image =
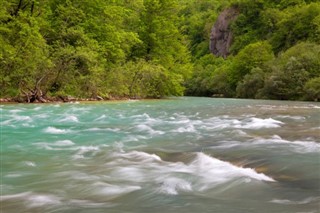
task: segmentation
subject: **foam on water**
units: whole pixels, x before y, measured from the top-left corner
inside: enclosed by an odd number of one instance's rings
[[[136,118],[143,119],[148,119],[152,118],[148,115],[150,114],[144,113],[142,114],[140,114],[131,116],[131,118],[136,119]]]
[[[294,149],[294,151],[303,153],[312,152],[320,152],[320,143],[319,143],[312,141],[290,141],[282,139],[280,136],[276,135],[275,135],[270,138],[267,139],[263,138],[256,139],[252,142],[255,144],[271,144],[275,145],[279,144],[284,144]]]
[[[155,154],[151,154],[143,152],[137,151],[130,151],[132,152],[124,153],[114,153],[114,156],[123,158],[130,159],[135,161],[146,162],[161,161],[161,158]]]
[[[97,131],[101,131],[104,129],[95,127],[94,128],[90,128],[85,130],[86,131],[93,132]]]
[[[186,124],[190,123],[190,119],[185,118],[181,119],[177,119],[175,118],[171,120],[174,120],[169,122],[169,123],[174,124]]]
[[[48,127],[45,129],[44,130],[45,133],[54,134],[64,134],[72,132],[70,131],[72,130],[60,129],[59,129],[55,127]]]
[[[102,128],[95,127],[87,129],[85,131],[93,132],[100,131],[116,132],[118,132],[122,129],[116,128]]]
[[[101,149],[97,146],[79,146],[81,147],[77,147],[78,151],[79,151],[78,154],[84,154],[88,152],[97,151],[98,151]]]
[[[307,119],[303,116],[294,116],[284,115],[275,116],[278,118],[282,118],[296,120],[303,120]]]
[[[250,118],[248,122],[244,122],[244,124],[240,125],[236,125],[235,127],[247,129],[254,129],[271,128],[276,128],[281,127],[281,125],[285,123],[282,122],[271,118],[265,119],[256,118],[254,117],[255,118]]]
[[[161,120],[158,120],[152,117],[148,114],[146,113],[145,113],[138,115],[134,115],[129,118],[132,118],[135,122],[140,123],[142,122],[147,125],[147,124],[151,124],[149,125],[154,124],[161,123]]]
[[[165,132],[157,130],[155,130],[151,127],[147,125],[143,124],[140,124],[136,126],[137,130],[141,132],[146,132],[152,135],[161,135],[165,133]]]
[[[81,113],[85,113],[89,111],[90,111],[90,107],[85,107],[73,106],[75,107],[71,107],[70,110],[72,113],[77,113],[75,114]],[[69,103],[67,104],[74,105],[78,105],[81,103]]]
[[[79,122],[78,118],[74,115],[68,115],[64,118],[59,120],[59,122]]]
[[[35,145],[40,148],[47,150],[75,150],[73,149],[68,148],[74,145],[74,143],[72,141],[68,140],[60,140],[62,141],[57,141],[53,143],[48,142],[44,142],[34,143],[32,144]]]
[[[21,193],[8,195],[0,195],[0,201],[8,200],[12,199],[23,198],[31,195],[31,192],[25,192]]]
[[[34,208],[32,207],[37,207],[49,205],[56,205],[61,203],[61,201],[59,197],[53,195],[45,194],[38,194],[31,192],[23,192],[25,193],[21,193],[10,195],[6,195],[0,196],[0,201],[9,200],[20,200],[26,203],[28,207]]]
[[[28,206],[33,207],[37,207],[51,205],[56,205],[61,203],[60,199],[57,197],[53,195],[44,195],[32,194],[34,195],[30,195],[25,199],[28,203]]]
[[[113,148],[115,152],[120,153],[124,153],[123,147],[124,149],[124,144],[121,142],[115,142],[114,144],[113,142],[112,148]]]
[[[27,122],[31,122],[32,120],[33,119],[29,116],[14,115],[12,115],[14,121],[22,122],[20,121]]]
[[[158,192],[167,194],[176,195],[180,192],[203,191],[213,188],[231,181],[239,180],[239,178],[243,178],[244,182],[249,184],[251,179],[262,181],[274,182],[275,180],[268,176],[262,173],[257,173],[254,169],[238,167],[229,163],[209,156],[203,153],[189,153],[194,159],[189,163],[163,161],[157,154],[151,154],[139,151],[128,152],[114,153],[112,156],[115,160],[105,164],[108,168],[115,168],[110,174],[111,176],[123,181],[128,181],[134,183],[152,183]]]
[[[239,129],[234,130],[232,132],[236,135],[243,136],[247,136],[249,135],[245,132]]]
[[[42,108],[43,107],[40,106],[36,107],[32,110],[37,111],[38,111],[42,109]]]
[[[12,115],[9,115],[10,119],[2,121],[0,124],[1,125],[9,125],[14,123],[15,124],[21,124],[23,126],[30,126],[30,123],[34,121],[33,120],[30,116],[26,116],[14,114],[10,114]]]
[[[76,199],[72,199],[67,203],[70,204],[72,206],[77,206],[79,208],[96,208],[100,207],[109,208],[117,206],[118,205],[114,203],[102,202],[104,203],[98,202],[93,202],[90,200]]]
[[[173,177],[165,179],[160,188],[160,192],[165,194],[176,195],[180,192],[188,192],[192,191],[192,187],[191,183],[185,180],[178,178]]]
[[[102,182],[97,182],[93,184],[93,187],[96,188],[95,191],[100,194],[104,196],[112,197],[113,198],[127,194],[134,191],[140,190],[141,188],[140,186],[136,186],[120,185],[113,185]]]
[[[85,155],[90,153],[90,154],[94,155],[100,151],[100,147],[98,146],[78,146],[80,147],[76,147],[72,150],[76,150],[78,152],[71,157],[75,160],[79,159],[83,159],[86,158]]]
[[[222,181],[222,182],[226,181],[231,178],[242,177],[247,177],[258,180],[265,181],[269,181],[274,182],[275,180],[270,177],[269,177],[262,173],[258,173],[254,170],[255,169],[238,167],[228,162],[222,161],[218,159],[209,156],[203,153],[197,153],[197,156],[195,160],[190,164],[191,168],[195,170],[195,171],[199,171],[200,176],[208,177],[215,179],[214,181]]]
[[[10,113],[16,113],[23,112],[23,110],[19,109],[12,109],[14,110],[9,110]]]
[[[314,109],[320,109],[320,106],[315,105],[311,104],[307,106],[303,105],[305,106],[295,106],[292,108],[299,109],[311,109],[309,108]]]
[[[38,115],[34,115],[34,117],[44,119],[42,118],[47,118],[50,116],[47,114],[36,114]]]
[[[239,129],[251,129],[255,130],[267,128],[277,128],[281,127],[284,123],[280,121],[270,118],[265,119],[253,117],[251,118],[246,118],[242,120],[234,118],[230,118],[229,116],[222,116],[220,117],[214,117],[207,119],[204,120],[203,125],[200,126],[201,129],[210,130],[216,130],[232,128]]]
[[[140,135],[129,135],[125,137],[120,141],[125,143],[128,142],[136,142],[148,139],[149,138],[151,137],[148,137]]]
[[[0,122],[1,127],[2,126],[5,125],[9,125],[12,121],[12,119],[8,120],[7,120]],[[15,125],[10,125],[13,126]]]
[[[187,125],[185,126],[187,127],[180,127],[177,129],[172,131],[175,132],[181,133],[188,132],[196,132],[196,130],[194,126],[195,125],[189,124]]]
[[[218,117],[212,117],[214,118],[206,119],[205,118],[204,123],[201,127],[201,129],[210,130],[217,130],[229,128],[235,125],[235,124],[237,125],[241,123],[239,120],[235,119],[225,119]]]
[[[30,167],[36,167],[36,163],[31,161],[25,161],[24,164]]]
[[[15,178],[23,176],[21,175],[23,174],[15,173],[10,173],[6,175],[5,176],[5,177],[10,178]]]
[[[105,119],[107,116],[103,114],[104,115],[102,115],[94,120],[95,121],[99,121]]]
[[[310,203],[315,201],[319,201],[319,197],[308,197],[308,198],[298,201],[289,200],[285,199],[274,199],[269,202],[273,203],[281,204],[290,205],[301,205]]]
[[[54,146],[71,146],[75,144],[70,140],[60,140],[58,141],[57,141],[51,144]]]

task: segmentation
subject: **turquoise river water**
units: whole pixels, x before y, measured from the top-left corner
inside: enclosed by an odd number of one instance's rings
[[[320,213],[320,103],[198,98],[174,98],[165,100],[48,104],[0,104],[1,121],[1,180],[0,213],[103,213],[133,212],[140,213],[187,213],[206,212],[229,213]]]

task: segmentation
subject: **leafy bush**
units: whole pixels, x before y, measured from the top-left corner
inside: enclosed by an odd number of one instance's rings
[[[274,71],[266,77],[265,84],[262,93],[265,97],[273,99],[286,100],[298,100],[303,98],[304,92],[303,88],[305,84],[309,77],[309,73],[305,70],[300,62],[295,59],[297,58],[291,57],[283,69],[277,67],[273,67]]]
[[[274,54],[273,54],[271,45],[267,42],[260,42],[262,41],[251,44],[250,44],[240,51],[234,58],[232,62],[230,81],[231,83],[231,87],[235,89],[237,85],[237,83],[241,81],[244,77],[245,75],[249,74],[252,69],[256,67],[263,67],[265,63],[273,59],[274,59]]]
[[[238,84],[236,92],[237,92],[237,96],[241,98],[261,98],[261,90],[264,86],[264,82],[266,74],[262,69],[258,68],[253,68],[250,73],[245,76],[243,80]]]
[[[305,99],[308,100],[319,101],[320,99],[320,77],[315,78],[311,79],[305,84],[304,88],[305,94]]]

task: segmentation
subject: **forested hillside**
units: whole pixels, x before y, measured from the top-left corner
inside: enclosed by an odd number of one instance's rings
[[[156,98],[173,95],[221,96],[228,97],[285,99],[296,100],[315,100],[320,98],[320,2],[315,0],[189,0],[12,0],[0,1],[0,82],[2,98],[15,97],[21,101],[44,101],[49,97],[59,97],[64,100],[69,96],[80,98]],[[220,14],[227,8],[233,8],[239,14],[229,27],[234,36],[229,55],[225,58],[213,55],[209,50],[209,45],[211,29]]]
[[[194,68],[193,77],[187,82],[187,94],[206,96],[216,96],[250,98],[258,98],[288,100],[320,100],[320,2],[316,0],[243,0],[239,1],[231,1],[227,7],[232,8],[238,12],[238,16],[230,25],[230,29],[233,35],[233,40],[230,50],[230,54],[225,60],[214,56],[204,47],[208,45],[208,39],[203,36],[204,45],[200,42],[195,43],[192,49]],[[204,11],[200,9],[192,14],[206,14],[212,10]],[[206,24],[217,16],[204,22],[202,29],[206,29]],[[204,35],[208,35],[210,30],[205,30]],[[225,6],[214,11],[224,10]],[[216,5],[212,0],[210,5]]]

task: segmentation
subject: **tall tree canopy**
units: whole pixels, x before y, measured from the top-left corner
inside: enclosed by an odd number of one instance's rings
[[[8,0],[0,2],[0,77],[1,97],[14,97],[21,101],[44,101],[49,97],[59,97],[64,100],[68,96],[83,98],[156,98],[173,95],[193,95],[258,98],[319,100],[320,54],[320,4],[318,0],[292,0],[288,1],[256,0],[119,0]],[[212,55],[209,50],[210,30],[220,14],[228,8],[234,8],[238,15],[228,28],[232,31],[233,39],[229,56],[225,59]]]

